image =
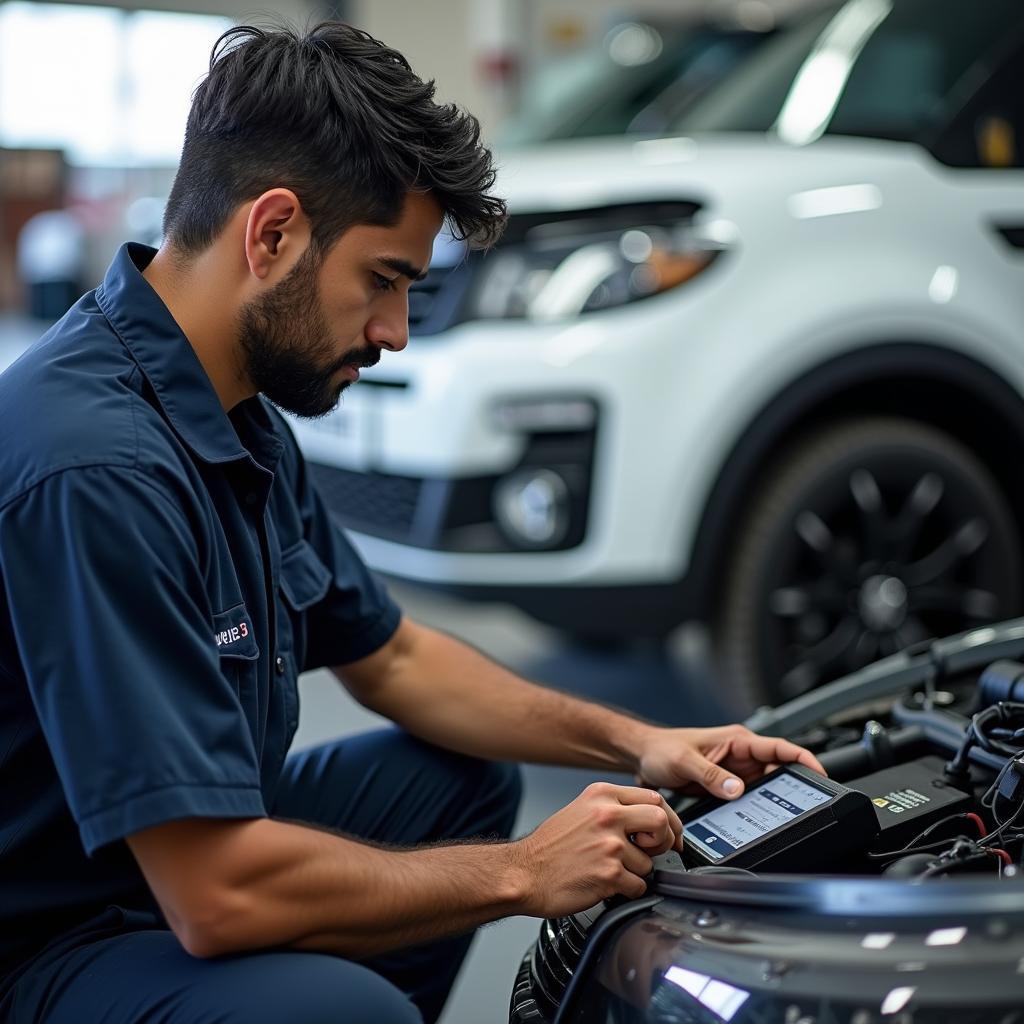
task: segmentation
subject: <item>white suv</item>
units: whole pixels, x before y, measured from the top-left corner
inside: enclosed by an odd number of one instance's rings
[[[708,621],[727,674],[750,699],[783,700],[905,645],[1021,611],[1024,417],[1024,16],[1018,0],[851,0],[773,38],[691,111],[675,137],[574,142],[503,156],[499,185],[513,212],[505,237],[492,253],[468,255],[449,239],[438,244],[428,279],[410,295],[411,344],[367,374],[330,417],[294,425],[322,490],[373,568],[472,596],[509,599],[540,619],[590,639],[663,635],[688,618]]]

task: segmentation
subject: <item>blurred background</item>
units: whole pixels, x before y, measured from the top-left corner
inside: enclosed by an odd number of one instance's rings
[[[371,370],[328,418],[293,424],[326,499],[369,563],[387,577],[409,614],[461,636],[527,676],[673,724],[713,724],[796,696],[897,651],[1022,612],[1021,528],[1024,510],[1024,12],[1017,0],[444,0],[357,0],[335,4],[285,0],[272,13],[300,24],[340,16],[399,49],[440,94],[478,115],[512,213],[503,241],[483,255],[442,233],[427,278],[410,293],[410,348]],[[100,279],[121,241],[160,242],[162,209],[175,172],[191,91],[204,72],[213,40],[230,25],[267,17],[244,0],[164,0],[141,6],[0,1],[0,370]],[[537,931],[533,921],[508,921],[483,930],[444,1018],[447,1024],[503,1022],[517,962]],[[303,677],[299,746],[375,724],[323,672]],[[529,768],[521,832],[531,828],[590,781],[588,773]]]

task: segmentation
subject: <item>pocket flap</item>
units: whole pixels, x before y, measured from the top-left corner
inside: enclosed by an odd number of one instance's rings
[[[330,572],[307,541],[302,540],[281,554],[281,590],[288,604],[296,611],[302,611],[322,599],[327,592],[331,578]]]
[[[255,637],[251,618],[243,603],[230,609],[213,615],[213,635],[218,654],[222,657],[231,657],[252,660],[259,658],[259,651]]]

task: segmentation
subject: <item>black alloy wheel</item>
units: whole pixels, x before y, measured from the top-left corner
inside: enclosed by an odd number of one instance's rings
[[[985,465],[963,444],[934,427],[899,418],[871,417],[828,425],[784,452],[754,492],[739,531],[713,633],[721,682],[745,705],[774,704],[814,688],[919,641],[950,634],[1012,616],[1019,611],[1021,584],[1020,544],[1017,525],[1004,496]]]

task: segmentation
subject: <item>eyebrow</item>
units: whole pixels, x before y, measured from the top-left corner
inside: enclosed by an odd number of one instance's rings
[[[419,281],[425,279],[427,273],[402,258],[394,257],[380,257],[379,262],[384,265],[414,281]]]

